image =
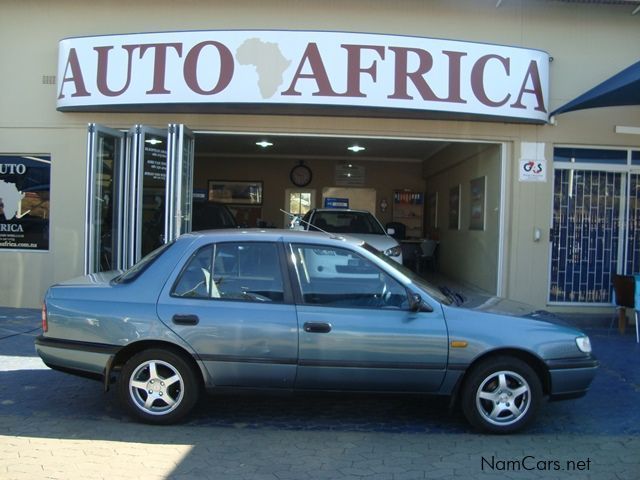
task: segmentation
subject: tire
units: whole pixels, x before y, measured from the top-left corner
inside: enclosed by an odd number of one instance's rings
[[[533,419],[537,413],[543,397],[541,382],[535,371],[526,362],[514,357],[503,356],[485,360],[473,368],[468,374],[461,392],[461,403],[463,412],[470,424],[476,428],[487,432],[503,434],[516,432],[527,426]]]
[[[119,394],[121,400],[133,416],[147,423],[167,425],[177,422],[189,413],[195,405],[199,396],[199,385],[194,370],[181,355],[169,350],[155,348],[142,351],[130,358],[123,366],[119,381]]]

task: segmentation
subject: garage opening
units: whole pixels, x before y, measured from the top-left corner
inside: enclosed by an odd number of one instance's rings
[[[493,294],[500,294],[501,244],[504,221],[502,217],[504,156],[502,144],[407,138],[247,133],[227,133],[196,131],[193,184],[195,209],[199,202],[226,203],[239,225],[250,227],[287,228],[290,220],[280,209],[301,215],[313,208],[336,207],[369,210],[385,226],[392,226],[404,252],[404,263],[411,268],[418,265],[423,239],[437,241],[436,259],[426,269]]]

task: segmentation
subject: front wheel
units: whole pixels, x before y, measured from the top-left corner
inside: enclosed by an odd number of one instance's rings
[[[155,424],[168,424],[175,423],[189,413],[197,401],[199,393],[199,385],[192,367],[186,362],[182,356],[171,351],[159,349],[149,349],[136,354],[127,361],[123,367],[120,379],[119,388],[120,398],[131,413],[142,421]]]
[[[463,387],[461,403],[464,415],[473,426],[479,429],[494,433],[512,433],[525,427],[535,416],[542,400],[542,389],[540,379],[534,370],[526,363],[519,359],[512,357],[496,357],[482,362],[470,371]]]

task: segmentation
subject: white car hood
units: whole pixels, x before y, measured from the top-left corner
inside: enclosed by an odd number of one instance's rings
[[[353,237],[364,241],[378,250],[382,252],[390,248],[399,246],[398,242],[393,238],[389,236],[385,235],[373,234],[347,234]],[[391,257],[395,259],[399,257]]]

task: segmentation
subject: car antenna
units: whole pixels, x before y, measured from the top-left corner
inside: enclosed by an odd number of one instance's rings
[[[279,210],[286,215],[290,216],[292,219],[296,219],[300,222],[304,223],[305,224],[310,228],[308,229],[312,228],[319,231],[323,233],[331,238],[338,238],[342,239],[343,237],[334,234],[326,231],[304,220],[300,217],[297,215],[290,212],[288,212],[282,209]]]

